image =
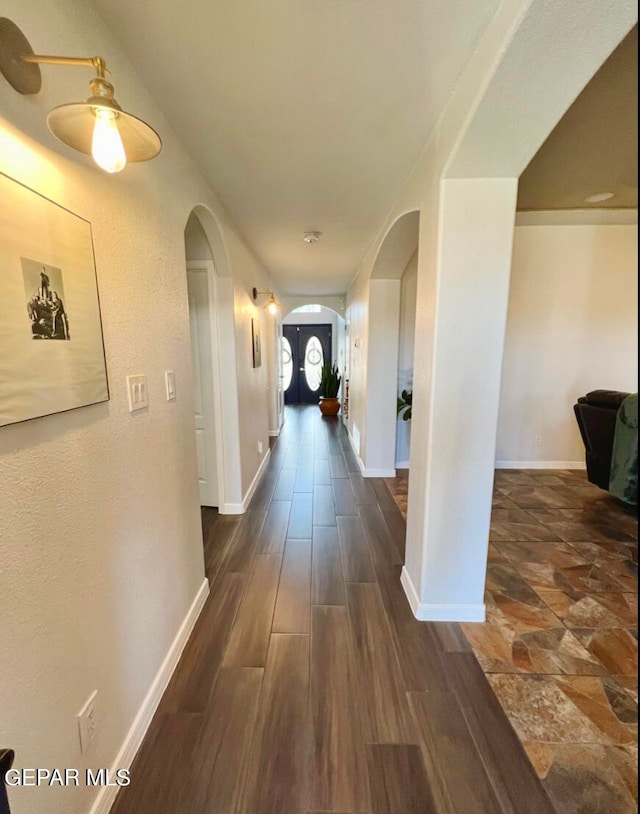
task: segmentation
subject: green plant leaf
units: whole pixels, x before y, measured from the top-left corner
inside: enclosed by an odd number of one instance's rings
[[[338,394],[341,382],[341,378],[337,365],[326,362],[322,367],[320,381],[320,395],[325,398],[336,398]]]
[[[412,395],[412,391],[406,389],[402,391],[401,396],[397,396],[397,415],[403,419],[401,420],[407,421],[411,419]]]

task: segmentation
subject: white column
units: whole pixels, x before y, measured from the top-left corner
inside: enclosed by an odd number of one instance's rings
[[[407,548],[407,556],[402,581],[415,614],[422,620],[484,620],[484,590],[492,493],[496,434],[518,179],[453,179],[441,181],[438,213],[438,242],[435,262],[421,271],[429,277],[422,295],[433,302],[431,348],[419,347],[425,340],[424,331],[416,331],[415,376]]]
[[[280,427],[279,402],[281,367],[280,342],[281,328],[278,316],[268,314],[264,323],[264,339],[263,346],[266,350],[267,381],[268,417],[268,430],[270,436],[278,436]]]
[[[395,477],[396,414],[400,297],[401,280],[397,279],[371,279],[369,287],[367,371],[366,404],[366,434],[364,448],[361,452],[366,477]]]

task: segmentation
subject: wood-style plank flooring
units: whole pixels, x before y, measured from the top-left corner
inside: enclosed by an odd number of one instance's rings
[[[120,791],[112,814],[512,814],[553,814],[550,803],[519,742],[457,625],[418,623],[412,615],[399,581],[404,554],[404,521],[383,482],[363,478],[339,420],[322,419],[316,407],[287,409],[287,420],[247,513],[240,518],[219,516],[214,510],[204,510],[205,563],[212,590],[131,769],[131,785]]]

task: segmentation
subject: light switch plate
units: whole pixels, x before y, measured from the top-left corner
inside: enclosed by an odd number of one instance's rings
[[[81,753],[87,755],[92,754],[95,750],[95,744],[97,737],[97,718],[96,709],[97,689],[91,695],[77,716],[79,736],[80,740],[80,749]]]
[[[165,370],[165,375],[166,397],[168,401],[175,400],[176,398],[176,390],[175,371]]]
[[[127,376],[127,389],[129,405],[129,411],[133,413],[148,407],[148,392],[146,376],[144,373],[135,375]]]

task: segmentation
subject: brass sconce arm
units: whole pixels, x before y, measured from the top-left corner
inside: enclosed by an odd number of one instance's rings
[[[252,295],[254,302],[258,297],[260,295],[266,295],[267,299],[263,306],[271,315],[275,315],[281,307],[280,303],[276,299],[274,293],[271,291],[259,291],[255,286],[252,290]]]
[[[110,73],[106,66],[104,58],[97,56],[86,58],[49,55],[27,54],[21,55],[21,60],[28,63],[92,67],[96,70],[97,77],[104,78]]]

